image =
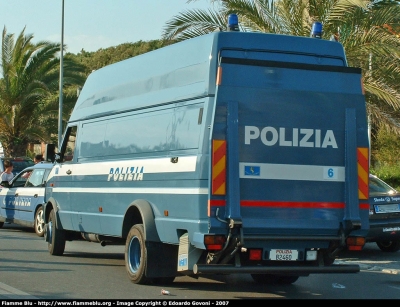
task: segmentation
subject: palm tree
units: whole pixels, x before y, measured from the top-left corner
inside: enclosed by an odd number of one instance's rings
[[[33,34],[25,35],[25,27],[15,40],[14,34],[8,34],[5,26],[2,35],[0,74],[3,76],[0,80],[0,140],[6,156],[17,156],[26,155],[27,145],[33,141],[49,141],[52,134],[57,135],[57,129],[50,131],[51,127],[56,127],[56,125],[48,125],[49,119],[57,120],[58,105],[53,98],[58,95],[59,79],[59,60],[57,56],[60,50],[60,44],[41,41],[36,44],[32,43]],[[85,80],[82,66],[65,57],[64,64],[64,86],[82,85]]]
[[[163,30],[163,40],[180,41],[218,30],[226,30],[226,23],[228,14],[235,13],[239,16],[241,31],[253,31],[302,36],[309,36],[313,21],[321,21],[324,26],[323,38],[330,39],[332,36],[338,38],[345,48],[349,66],[362,67],[368,112],[374,138],[379,129],[384,128],[400,136],[400,35],[392,29],[399,29],[400,1],[383,0],[262,0],[209,0],[214,7],[208,10],[194,10],[182,12],[167,22]]]

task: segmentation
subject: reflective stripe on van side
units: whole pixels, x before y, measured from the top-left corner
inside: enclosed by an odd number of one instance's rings
[[[176,163],[171,162],[172,157],[170,158],[164,158],[128,160],[98,161],[81,163],[72,163],[74,164],[67,163],[56,165],[59,169],[57,176],[70,176],[64,170],[68,170],[69,168],[73,168],[73,175],[77,176],[84,175],[100,175],[117,174],[140,173],[151,173],[194,172],[196,169],[197,156],[186,156],[178,158]]]
[[[208,188],[133,188],[129,187],[123,188],[116,188],[112,187],[108,188],[102,187],[96,188],[90,187],[92,188],[84,188],[74,187],[76,188],[68,187],[63,188],[61,187],[54,187],[52,192],[67,193],[96,193],[96,194],[100,193],[107,194],[111,193],[115,193],[124,194],[122,193],[131,194],[166,194],[197,195],[208,195]]]

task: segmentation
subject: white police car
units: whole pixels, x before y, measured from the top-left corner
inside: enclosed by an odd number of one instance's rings
[[[8,183],[6,182],[2,182],[0,188],[0,228],[3,227],[4,223],[11,223],[29,227],[33,227],[38,236],[44,236],[44,229],[43,210],[45,187],[45,183],[53,165],[52,163],[45,162],[41,162],[26,168],[18,174]]]

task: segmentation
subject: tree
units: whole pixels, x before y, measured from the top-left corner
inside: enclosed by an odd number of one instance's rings
[[[8,34],[5,26],[2,35],[1,61],[0,72],[2,76],[0,80],[0,140],[6,156],[17,156],[26,155],[27,145],[34,141],[51,141],[51,137],[57,134],[56,124],[58,117],[58,98],[56,104],[54,97],[58,97],[59,79],[59,62],[58,54],[60,50],[60,44],[41,41],[36,44],[32,43],[33,35],[29,34],[25,35],[25,27],[16,39],[14,34]],[[69,86],[83,85],[85,78],[82,73],[83,67],[66,56],[64,63],[64,85],[67,90]],[[64,93],[67,103],[70,97]],[[71,111],[65,108],[64,115]],[[54,122],[49,125],[49,120]]]
[[[134,43],[127,43],[121,44],[117,46],[103,49],[102,48],[95,52],[88,52],[82,49],[77,55],[70,53],[66,54],[72,57],[75,61],[80,63],[85,66],[85,75],[87,76],[94,70],[96,70],[108,65],[151,51],[163,47],[163,41],[159,40],[141,41],[141,40]]]
[[[400,1],[384,0],[245,0],[210,0],[211,4],[216,5],[216,9],[202,10],[191,10],[180,13],[167,22],[163,30],[163,39],[168,40],[180,41],[219,30],[226,30],[227,14],[236,13],[239,17],[241,31],[252,31],[302,36],[309,36],[313,21],[321,21],[324,26],[323,39],[329,39],[334,36],[344,45],[349,66],[362,68],[368,113],[372,128],[372,137],[376,136],[381,127],[400,136],[400,38],[399,31]]]

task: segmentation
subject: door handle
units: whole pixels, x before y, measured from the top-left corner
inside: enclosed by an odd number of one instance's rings
[[[70,175],[72,173],[71,170],[67,170],[66,173],[66,174]]]

